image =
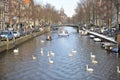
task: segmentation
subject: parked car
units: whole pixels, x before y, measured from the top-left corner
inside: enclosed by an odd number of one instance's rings
[[[0,35],[0,39],[3,40],[7,40],[7,37],[10,41],[11,40],[15,37],[14,36],[12,31],[2,31],[2,33]]]
[[[24,36],[28,33],[25,31],[19,31],[20,35],[20,36]]]
[[[16,31],[13,31],[13,34],[15,38],[19,38],[20,36],[20,32]]]

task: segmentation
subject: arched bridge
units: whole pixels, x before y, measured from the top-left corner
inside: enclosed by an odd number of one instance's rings
[[[79,24],[54,24],[56,25],[51,25],[51,27],[62,27],[66,26],[71,27],[69,26],[74,27],[79,27]]]
[[[51,25],[50,24],[51,28],[62,27],[73,27],[77,28],[77,32],[79,32],[80,26],[79,24],[54,24],[56,25]]]

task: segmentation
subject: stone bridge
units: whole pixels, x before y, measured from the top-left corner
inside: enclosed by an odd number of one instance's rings
[[[51,28],[60,27],[74,27],[78,30],[76,31],[79,32],[80,26],[79,24],[57,24],[55,25],[51,25],[50,24]]]

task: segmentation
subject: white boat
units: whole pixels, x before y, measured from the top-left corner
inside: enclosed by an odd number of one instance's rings
[[[93,35],[89,35],[90,38],[95,38],[95,36]]]
[[[69,34],[67,30],[62,30],[64,31],[59,31],[58,34],[58,36],[69,36]]]
[[[115,44],[108,42],[102,42],[101,45],[101,47],[106,49],[107,50],[112,50],[112,49],[115,45]]]
[[[94,38],[94,41],[97,42],[101,42],[101,39],[99,38]]]
[[[109,42],[103,42],[102,45],[102,47],[111,46],[115,45],[114,44]]]
[[[83,31],[82,30],[81,35],[87,35],[89,33],[87,31]]]

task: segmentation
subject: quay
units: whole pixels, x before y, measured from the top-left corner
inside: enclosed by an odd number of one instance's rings
[[[91,34],[98,37],[111,42],[117,44],[118,42],[113,39],[115,38],[108,37],[104,35],[94,32],[87,30],[85,31],[89,34]]]
[[[9,50],[16,47],[16,46],[21,44],[29,40],[42,34],[50,31],[50,27],[48,26],[46,27],[44,27],[42,31],[38,32],[35,32],[21,37],[16,39],[10,40],[12,41],[6,40],[8,41],[1,41],[0,44],[0,52],[2,52],[8,50]]]

